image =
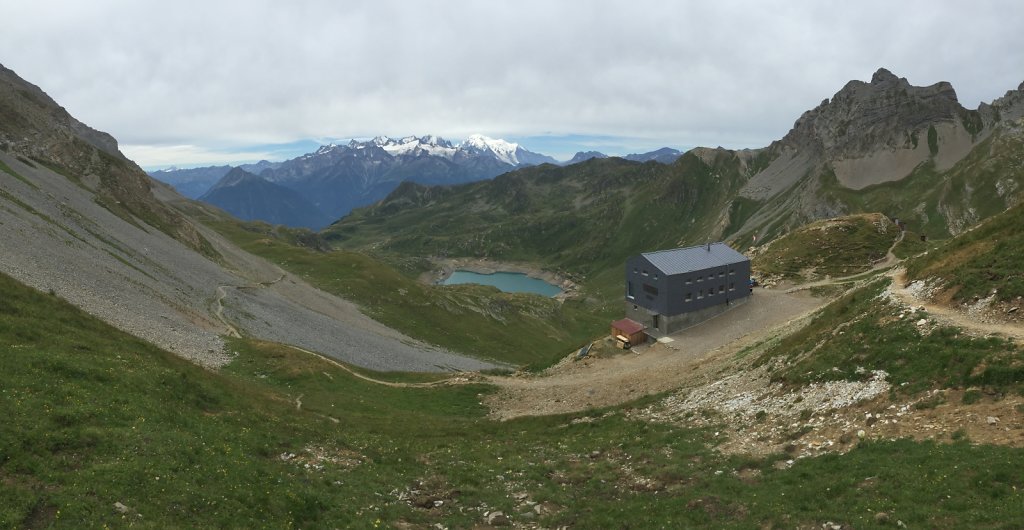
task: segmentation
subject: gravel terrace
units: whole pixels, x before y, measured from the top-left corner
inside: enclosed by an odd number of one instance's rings
[[[521,375],[490,379],[502,389],[486,399],[494,418],[508,419],[520,416],[566,413],[619,404],[648,395],[676,389],[695,376],[711,377],[699,369],[710,363],[714,363],[777,333],[783,328],[820,307],[826,302],[805,293],[788,293],[765,289],[756,289],[751,301],[703,323],[671,336],[673,342],[642,345],[629,352],[606,358],[590,358],[575,362],[572,355],[553,367],[537,375]]]

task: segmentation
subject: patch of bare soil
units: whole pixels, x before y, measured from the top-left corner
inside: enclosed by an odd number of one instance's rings
[[[634,418],[693,427],[717,427],[721,441],[717,448],[725,453],[764,454],[786,452],[793,458],[785,464],[790,465],[796,459],[851,450],[861,439],[889,439],[908,438],[947,441],[966,439],[975,443],[1024,446],[1024,397],[1013,396],[1000,399],[986,395],[971,405],[963,404],[964,390],[937,390],[897,401],[890,400],[884,371],[875,373],[865,382],[838,381],[787,389],[769,382],[769,367],[751,368],[747,366],[733,371],[726,377],[711,383],[684,389],[653,405],[628,413]]]
[[[826,302],[804,293],[786,293],[770,290],[757,290],[750,302],[736,307],[717,317],[671,336],[672,342],[641,345],[628,352],[610,356],[591,357],[575,362],[574,354],[540,374],[520,374],[510,377],[490,377],[490,381],[501,389],[487,398],[492,417],[503,420],[521,416],[565,413],[620,404],[645,396],[673,390],[683,386],[708,383],[718,369],[729,366],[736,353],[763,340],[795,328],[799,322]]]

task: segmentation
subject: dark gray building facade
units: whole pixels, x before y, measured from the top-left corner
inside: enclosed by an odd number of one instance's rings
[[[689,327],[749,300],[750,260],[724,243],[713,244],[644,253],[627,260],[625,275],[626,284],[625,303],[627,317],[647,326],[650,331],[657,331],[664,335]]]

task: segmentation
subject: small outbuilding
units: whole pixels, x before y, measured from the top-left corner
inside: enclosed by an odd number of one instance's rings
[[[629,318],[625,318],[611,322],[611,335],[613,338],[620,337],[625,337],[631,345],[643,344],[646,340],[645,326]]]
[[[750,260],[723,242],[644,253],[627,260],[625,275],[625,312],[628,319],[647,327],[648,333],[670,334],[703,321],[749,300],[751,294],[750,283]]]

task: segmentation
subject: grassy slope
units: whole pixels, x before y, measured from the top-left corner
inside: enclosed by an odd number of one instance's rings
[[[884,258],[887,251],[899,235],[899,228],[881,214],[863,214],[812,223],[772,242],[769,247],[754,258],[752,265],[756,273],[774,275],[800,280],[803,271],[812,268],[816,276],[828,275],[834,277],[851,275],[870,270],[872,262]]]
[[[809,326],[786,338],[765,352],[760,362],[778,358],[788,363],[774,374],[774,379],[793,384],[832,380],[865,380],[871,377],[871,370],[886,370],[897,392],[912,394],[927,389],[979,387],[994,395],[1024,391],[1024,350],[1005,340],[994,338],[979,339],[965,335],[955,328],[940,327],[925,335],[915,323],[928,315],[921,310],[898,318],[900,309],[879,296],[890,279],[884,278],[847,295],[826,307]]]
[[[953,239],[944,246],[908,263],[908,278],[912,280],[935,278],[943,279],[948,289],[955,291],[954,300],[967,301],[975,297],[985,297],[997,288],[997,299],[1009,301],[1024,296],[1024,247],[1024,205],[1018,205],[984,223],[973,230]]]
[[[947,527],[996,526],[1023,517],[1024,453],[1013,449],[907,442],[865,443],[848,454],[800,461],[787,471],[773,468],[778,456],[759,459],[724,457],[710,449],[714,434],[632,421],[613,409],[582,424],[561,416],[495,423],[485,419],[478,395],[490,390],[474,385],[428,389],[388,388],[355,379],[327,362],[277,345],[235,341],[236,360],[218,374],[205,372],[99,322],[61,302],[0,276],[0,344],[5,369],[0,372],[0,406],[7,422],[0,432],[0,526],[155,527],[371,527],[405,523],[465,527],[481,522],[484,510],[501,510],[520,522],[528,519],[511,494],[521,492],[552,510],[537,520],[546,527],[685,527],[818,526],[824,521],[871,528],[875,511],[886,511],[911,526]],[[735,472],[758,469],[758,478],[742,480]],[[328,458],[316,460],[305,448],[314,448]],[[130,507],[126,515],[114,509],[116,501]],[[410,502],[397,498],[411,489]]]
[[[324,290],[355,302],[368,316],[416,338],[460,352],[533,368],[546,367],[604,331],[613,315],[610,306],[600,306],[572,300],[563,303],[533,295],[502,293],[493,288],[475,285],[453,286],[437,286],[425,285],[377,259],[361,253],[345,251],[319,252],[293,244],[302,233],[289,230],[275,238],[268,225],[260,223],[242,223],[226,218],[207,217],[203,220],[246,250],[276,263]]]

